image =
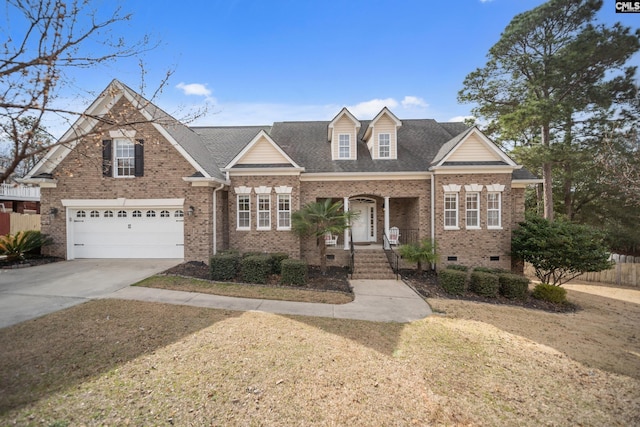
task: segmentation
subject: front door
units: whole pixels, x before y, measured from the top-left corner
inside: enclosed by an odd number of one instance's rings
[[[375,228],[376,220],[376,205],[375,200],[363,198],[350,199],[349,210],[357,214],[357,218],[353,219],[351,223],[351,229],[352,237],[354,242],[376,242],[376,232]]]

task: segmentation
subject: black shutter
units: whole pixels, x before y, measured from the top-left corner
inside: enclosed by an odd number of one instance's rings
[[[102,151],[103,163],[103,176],[108,177],[113,176],[112,167],[112,161],[113,157],[112,148],[112,140],[103,140],[102,145],[103,153]]]
[[[144,176],[144,140],[141,139],[136,141],[135,148],[135,169],[134,174],[136,177],[140,177]]]

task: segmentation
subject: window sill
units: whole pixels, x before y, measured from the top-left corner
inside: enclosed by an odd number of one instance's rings
[[[503,227],[499,226],[488,226],[487,229],[490,230],[503,230]]]
[[[251,231],[251,228],[249,227],[247,228],[236,228],[236,231]]]
[[[259,231],[271,231],[271,227],[257,227],[256,230]]]
[[[279,231],[291,231],[291,227],[280,227],[275,230]]]
[[[477,226],[469,226],[465,228],[468,230],[481,230],[481,227]]]
[[[445,226],[444,229],[445,230],[460,230],[460,227]]]

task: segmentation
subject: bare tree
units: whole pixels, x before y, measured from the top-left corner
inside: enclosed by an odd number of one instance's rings
[[[136,57],[156,46],[147,35],[133,42],[113,35],[112,31],[120,24],[130,20],[132,14],[124,14],[119,7],[107,14],[102,7],[99,13],[90,7],[90,2],[79,0],[8,0],[5,7],[7,16],[4,32],[6,37],[0,48],[0,139],[11,146],[7,151],[12,154],[5,161],[4,170],[0,175],[0,184],[18,170],[21,163],[37,157],[55,145],[84,139],[88,134],[84,131],[58,141],[46,133],[44,123],[52,116],[71,123],[86,113],[63,107],[55,102],[62,89],[74,83],[72,73],[84,69],[91,70],[102,64],[125,58]],[[172,72],[168,71],[150,99],[154,99],[166,84]],[[98,122],[112,123],[112,117],[90,117]],[[145,91],[144,70],[141,62],[141,92]],[[119,126],[127,125],[127,117],[120,117]],[[143,107],[150,102],[144,100],[138,106]]]

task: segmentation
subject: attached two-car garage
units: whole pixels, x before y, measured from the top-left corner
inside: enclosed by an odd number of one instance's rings
[[[183,199],[116,199],[114,200],[62,200],[63,204],[66,208],[67,222],[67,259],[84,258],[184,258],[184,218]]]

